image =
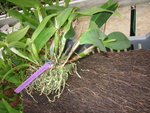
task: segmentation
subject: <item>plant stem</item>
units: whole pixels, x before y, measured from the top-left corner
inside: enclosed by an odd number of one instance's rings
[[[69,6],[69,2],[72,0],[65,0],[65,7],[68,7]]]
[[[37,8],[39,20],[40,24],[41,23],[43,19],[41,12],[39,7]]]
[[[92,46],[86,49],[82,52],[80,53],[69,61],[70,62],[72,62],[77,61],[77,60],[86,56],[90,53],[92,52],[95,47],[96,46]]]
[[[73,53],[77,48],[78,47],[80,43],[79,39],[78,39],[72,48],[67,58],[63,64],[62,63],[62,67],[66,64]]]
[[[45,61],[47,59],[48,53],[48,48],[46,44],[45,46]]]
[[[49,5],[53,5],[53,1],[51,0],[49,1]]]
[[[108,43],[116,41],[116,39],[113,39],[109,40],[103,41],[103,43]]]
[[[56,56],[58,54],[59,42],[60,38],[59,35],[59,31],[57,30],[55,34],[54,43],[54,52]]]
[[[66,43],[66,38],[63,36],[62,36],[60,48],[59,53],[58,60],[62,55],[62,53],[65,47]]]
[[[59,6],[59,0],[56,0],[56,6]]]

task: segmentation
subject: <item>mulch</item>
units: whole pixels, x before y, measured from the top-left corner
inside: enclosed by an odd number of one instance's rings
[[[78,73],[80,74],[81,78],[75,75],[69,77],[68,84],[70,84],[66,88],[62,96],[53,103],[49,103],[44,96],[39,96],[37,92],[34,95],[35,99],[38,100],[38,103],[34,102],[31,97],[24,93],[23,98],[24,109],[24,113],[150,113],[150,50],[135,50],[133,51],[124,52],[118,53],[99,53],[92,55],[80,60],[78,63]]]

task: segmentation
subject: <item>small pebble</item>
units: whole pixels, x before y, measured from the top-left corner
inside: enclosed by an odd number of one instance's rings
[[[16,24],[12,27],[11,27],[7,24],[3,26],[0,28],[0,32],[2,32],[8,34],[14,31],[16,31],[20,28],[21,24],[19,23]]]
[[[9,25],[7,24],[5,25],[4,26],[0,28],[0,32],[8,33],[7,32],[7,31],[9,27]]]
[[[13,27],[9,27],[7,30],[7,32],[9,35],[12,31],[13,33]]]
[[[21,24],[19,23],[18,23],[14,25],[14,29],[17,30],[20,28]]]

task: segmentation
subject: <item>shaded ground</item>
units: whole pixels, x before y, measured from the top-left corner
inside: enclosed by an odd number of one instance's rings
[[[97,54],[93,55],[81,60],[78,64],[78,71],[82,78],[81,79],[77,76],[70,76],[70,79],[68,81],[69,86],[68,86],[63,94],[60,99],[59,99],[54,103],[49,103],[45,97],[41,97],[38,99],[38,103],[36,103],[28,96],[24,95],[24,113],[150,113],[150,50],[137,50],[124,53],[119,53],[111,54],[113,53],[103,54]],[[34,94],[35,98],[38,98],[37,94]]]

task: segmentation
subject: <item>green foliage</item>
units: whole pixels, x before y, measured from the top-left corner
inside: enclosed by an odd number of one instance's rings
[[[8,0],[0,0],[0,14],[3,15],[1,14],[6,14],[7,10],[11,8],[18,8],[18,9],[20,8],[16,6],[12,3],[6,1]]]
[[[120,32],[113,32],[111,33],[110,33],[104,41],[104,45],[109,48],[111,48],[115,50],[122,50],[130,47],[131,44],[127,37],[122,33]]]
[[[69,2],[72,0],[64,0],[65,4],[65,7],[68,7],[69,6]]]
[[[103,45],[101,40],[99,40],[99,35],[100,37],[99,32],[99,31],[95,29],[90,29],[82,35],[80,39],[80,44],[92,44],[96,46],[102,50],[102,51],[106,51],[106,50],[104,46],[105,45]]]
[[[100,13],[102,12],[98,13],[97,13],[93,15],[92,14],[91,21],[92,23],[93,21],[97,24],[99,28],[102,27],[103,24],[106,23],[109,18],[112,14],[113,13],[105,12]],[[117,2],[112,1],[114,0],[110,0],[108,1],[102,5],[100,7],[106,10],[116,11],[114,10],[116,10],[118,6]]]
[[[75,19],[78,15],[74,13],[72,13],[68,19],[68,23],[65,25],[64,30],[64,37],[67,39],[72,38],[75,34],[75,32],[72,26],[72,21],[75,20]]]
[[[7,113],[22,113],[22,112],[15,109],[10,106],[5,99],[2,99],[2,101],[1,105],[5,107],[2,108],[7,108],[1,112],[3,112],[4,111]],[[5,110],[6,110],[7,111],[5,111]]]
[[[24,7],[28,7],[32,8],[32,7],[36,8],[41,6],[42,4],[38,1],[40,0],[6,0],[13,3],[19,6]]]
[[[52,17],[56,16],[56,14],[52,14],[54,15],[50,15],[44,18],[43,21],[42,21],[34,32],[31,38],[33,41],[37,38],[37,37],[42,31],[45,27],[48,22]]]
[[[59,6],[59,0],[55,0],[56,2],[56,6]]]
[[[28,86],[28,91],[37,90],[48,97],[49,93],[54,95],[53,99],[59,98],[62,93],[64,87],[68,78],[68,72],[69,74],[73,68],[75,72],[76,66],[69,61],[74,61],[87,55],[96,47],[105,52],[106,48],[111,48],[117,50],[128,48],[130,44],[129,40],[123,34],[118,32],[114,32],[108,35],[108,36],[98,29],[108,20],[108,18],[113,14],[114,14],[120,17],[120,14],[114,11],[118,7],[117,3],[110,0],[108,2],[101,6],[94,7],[84,11],[79,11],[79,9],[75,7],[71,8],[67,8],[70,0],[65,0],[65,6],[59,6],[59,0],[56,0],[56,5],[53,4],[51,0],[44,0],[49,6],[42,5],[38,0],[7,0],[13,3],[22,7],[23,12],[21,13],[15,10],[8,10],[9,15],[13,16],[19,20],[21,24],[21,29],[18,30],[9,34],[5,34],[1,33],[0,36],[2,38],[0,41],[0,47],[3,47],[2,53],[3,58],[0,62],[1,69],[4,69],[0,72],[0,76],[3,81],[11,82],[17,86],[21,83],[21,77],[16,75],[25,73],[25,77],[30,75],[34,72],[46,62],[49,61],[53,61],[52,67],[43,74],[43,76],[39,77]],[[87,16],[91,16],[89,28],[77,39],[73,38],[76,36],[76,32],[74,29],[74,21],[82,16]],[[85,45],[87,44],[91,44],[91,46],[84,50],[76,53],[75,50],[79,49],[80,45]],[[72,39],[76,41],[71,45],[67,46],[67,39]],[[18,69],[20,73],[15,73]],[[6,57],[9,55],[11,58]],[[2,101],[5,102],[5,100]]]
[[[9,43],[21,40],[26,34],[29,29],[29,26],[26,26],[26,27],[22,29],[11,33],[7,35],[6,41]]]
[[[4,47],[5,45],[6,47],[6,43],[2,41],[0,41],[0,48]]]
[[[91,16],[98,13],[106,12],[114,14],[117,16],[121,17],[121,15],[117,12],[116,12],[109,10],[96,6],[91,8],[90,8],[84,11],[76,12],[82,15],[89,16]]]
[[[19,76],[15,76],[17,75],[16,70],[23,69],[25,68],[23,67],[28,67],[31,65],[27,64],[23,64],[26,62],[22,59],[19,59],[21,58],[11,52],[9,49],[2,49],[4,50],[1,50],[5,52],[2,54],[3,56],[3,59],[0,58],[0,83],[3,83],[4,81],[5,80],[9,82],[17,85],[18,86],[21,82],[21,80]],[[6,56],[3,54],[7,54],[7,56]],[[19,65],[17,66],[13,67],[15,66],[13,65]]]
[[[6,36],[6,34],[1,32],[0,33],[0,38],[2,36]]]
[[[35,45],[37,49],[37,52],[41,52],[40,51],[51,37],[53,36],[56,31],[56,28],[53,26],[48,27],[50,28],[46,28],[42,30],[42,31],[38,36],[35,41]]]
[[[1,58],[0,60],[0,68],[3,68],[1,67],[5,68],[6,67],[5,63]]]
[[[9,49],[10,48],[14,48],[12,47],[17,48],[23,48],[23,50],[26,46],[26,44],[22,42],[14,41],[8,44]]]
[[[52,0],[43,0],[44,2],[50,5],[54,5],[53,4]]]
[[[17,19],[23,23],[25,25],[29,25],[31,28],[36,29],[36,27],[37,27],[39,23],[37,19],[36,18],[35,16],[34,19],[29,16],[25,14],[23,14],[15,10],[8,10],[8,14],[13,17]]]
[[[66,7],[60,6],[51,5],[46,7],[47,14],[56,13],[59,11],[61,11],[65,9],[66,9]]]
[[[74,37],[75,33],[75,32],[71,24],[65,27],[69,27],[65,29],[67,30],[65,31],[67,31],[65,35],[65,38],[68,39]]]
[[[22,64],[22,65],[17,66],[9,70],[8,72],[7,72],[3,75],[2,82],[10,74],[15,71],[25,67],[30,67],[30,65],[29,64]],[[19,80],[15,75],[14,77],[13,76],[9,76],[9,78],[5,80],[7,80],[10,82],[12,82],[12,83],[18,83],[19,82],[20,85],[20,82],[16,80]],[[9,81],[10,79],[14,79],[14,81]],[[16,77],[14,78],[14,77]],[[12,77],[13,77],[13,78]],[[16,81],[17,81],[17,82]]]
[[[12,53],[9,49],[3,48],[5,49],[2,49],[3,60],[1,57],[0,60],[0,85],[1,83],[0,88],[0,113],[22,113],[22,110],[21,112],[22,107],[17,105],[13,107],[12,107],[8,104],[15,102],[18,97],[21,94],[16,94],[13,92],[13,88],[15,88],[19,85],[21,84],[21,83],[24,79],[23,74],[23,70],[25,70],[26,69],[22,68],[22,71],[17,71],[20,69],[14,66],[16,65],[20,66],[20,65],[25,63],[25,61],[16,55]],[[11,71],[12,70],[14,71]]]
[[[55,25],[57,26],[54,26],[58,29],[64,24],[70,15],[73,9],[74,8],[66,8],[68,9],[64,9],[56,18],[56,22]]]

